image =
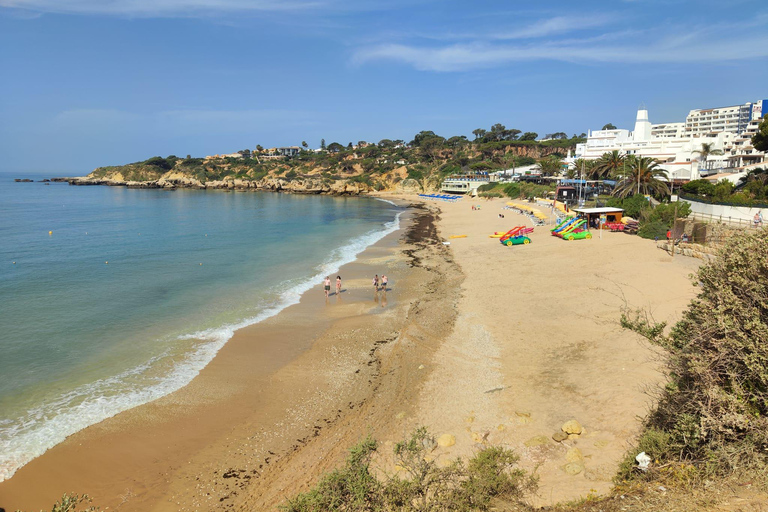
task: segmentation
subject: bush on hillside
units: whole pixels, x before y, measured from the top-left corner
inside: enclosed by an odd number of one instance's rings
[[[509,197],[513,199],[523,198],[528,199],[535,197],[545,197],[548,192],[554,190],[553,186],[534,184],[536,183],[524,182],[518,182],[507,185],[503,188],[504,193]]]
[[[478,192],[488,192],[493,190],[497,188],[502,188],[496,183],[488,183],[481,185],[477,188]]]
[[[522,167],[534,165],[536,163],[536,159],[532,157],[526,156],[514,156],[514,162],[516,167]]]
[[[172,155],[166,158],[158,157],[160,156],[153,157],[143,162],[144,165],[157,167],[165,170],[169,170],[173,167],[175,163],[178,158]]]
[[[701,291],[668,336],[647,337],[659,343],[669,351],[668,371],[670,380],[655,411],[647,418],[646,431],[640,442],[647,454],[661,462],[687,462],[708,473],[724,473],[751,467],[764,475],[768,468],[768,259],[768,229],[742,235],[729,240],[714,260],[701,267],[696,274]],[[649,434],[655,439],[654,443],[648,443]]]
[[[378,444],[369,437],[351,449],[344,466],[324,476],[314,488],[291,499],[281,509],[287,512],[318,512],[330,510],[359,511],[397,510],[402,512],[431,511],[452,511],[489,510],[492,500],[496,498],[519,502],[526,494],[536,491],[537,479],[516,467],[519,457],[508,449],[496,447],[484,448],[466,463],[458,458],[446,464],[439,464],[435,457],[429,456],[436,446],[434,439],[423,426],[418,429],[406,440],[396,443],[394,448],[395,464],[404,469],[402,473],[379,480],[371,473],[371,458]]]

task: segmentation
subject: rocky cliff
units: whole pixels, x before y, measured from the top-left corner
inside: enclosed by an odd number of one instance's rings
[[[258,190],[304,194],[348,195],[357,195],[364,194],[373,190],[368,184],[346,181],[328,181],[320,179],[299,179],[289,180],[271,177],[256,180],[227,177],[221,180],[212,180],[203,182],[195,178],[173,171],[169,171],[158,178],[140,181],[136,180],[125,180],[121,173],[108,174],[103,177],[97,177],[92,174],[85,177],[65,178],[56,180],[67,182],[71,185],[87,186],[92,185],[123,186],[130,188],[165,189],[176,189],[180,188],[197,189]]]

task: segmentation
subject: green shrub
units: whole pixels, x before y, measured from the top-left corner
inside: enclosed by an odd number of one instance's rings
[[[658,221],[670,228],[673,224],[675,219],[687,218],[691,212],[691,207],[689,203],[685,202],[677,202],[675,203],[666,203],[660,204],[653,208],[648,215],[648,220],[652,222]]]
[[[516,167],[522,167],[534,165],[536,163],[536,159],[531,157],[525,156],[514,156],[514,163]]]
[[[408,175],[407,173],[408,178],[413,179],[419,181],[424,178],[424,170],[423,166],[413,166],[408,169]]]
[[[371,475],[371,455],[376,449],[376,442],[369,438],[353,448],[343,468],[335,470],[322,478],[315,488],[290,500],[280,509],[291,512],[350,511],[455,511],[488,510],[494,498],[518,502],[527,494],[536,491],[537,479],[516,468],[519,457],[509,450],[497,447],[485,448],[467,462],[457,459],[443,465],[428,454],[436,448],[436,442],[425,427],[420,427],[406,440],[396,443],[394,447],[395,463],[404,470],[400,475],[386,476],[380,481]]]
[[[157,167],[164,170],[170,170],[174,165],[177,157],[173,156],[169,156],[168,159],[157,156],[149,159],[143,162],[144,165]]]
[[[520,183],[511,183],[511,184],[504,186],[503,190],[506,195],[512,199],[516,199],[520,197]]]
[[[620,208],[624,209],[624,214],[636,219],[640,219],[643,212],[651,208],[649,201],[643,194],[636,194],[631,197],[623,199],[613,198],[608,201],[607,206]]]
[[[65,493],[60,500],[53,505],[51,512],[95,512],[99,510],[99,508],[90,505],[92,499],[87,495],[69,494]],[[87,508],[78,508],[82,505],[87,505]]]
[[[755,233],[738,235],[728,240],[715,259],[700,267],[695,276],[701,291],[668,336],[658,336],[655,341],[669,351],[668,370],[670,381],[662,393],[658,405],[646,421],[646,432],[656,432],[664,441],[666,448],[658,449],[660,462],[693,464],[702,473],[727,473],[738,469],[751,468],[764,475],[768,473],[768,306],[768,230],[761,230]]]
[[[485,171],[498,168],[498,166],[492,162],[482,161],[483,162],[478,162],[470,164],[469,168],[474,171]]]
[[[487,183],[478,187],[478,192],[486,192],[501,188],[500,184],[496,183]]]
[[[662,239],[666,238],[666,234],[670,227],[665,223],[659,220],[654,221],[648,221],[641,223],[637,233],[638,236],[648,239],[655,239],[657,238]]]
[[[380,484],[371,473],[369,468],[372,455],[377,449],[377,443],[372,438],[368,437],[351,449],[343,468],[335,470],[323,477],[315,488],[305,493],[300,494],[280,508],[287,512],[321,512],[339,510],[380,510]]]
[[[681,190],[686,193],[694,195],[707,196],[711,196],[714,192],[714,185],[707,180],[701,179],[697,180],[694,180],[687,183],[682,186]]]

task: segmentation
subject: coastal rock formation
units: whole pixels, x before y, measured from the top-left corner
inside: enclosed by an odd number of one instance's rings
[[[279,178],[263,178],[259,181],[232,177],[203,182],[196,178],[177,172],[169,171],[155,180],[138,181],[134,180],[128,180],[119,172],[109,174],[105,177],[97,177],[92,174],[84,177],[66,178],[55,178],[51,181],[66,182],[72,185],[83,186],[92,185],[125,186],[129,188],[176,189],[182,188],[199,189],[254,190],[295,193],[300,194],[351,195],[359,195],[369,193],[372,189],[366,183],[339,180],[330,182],[319,179],[310,178],[290,180]]]

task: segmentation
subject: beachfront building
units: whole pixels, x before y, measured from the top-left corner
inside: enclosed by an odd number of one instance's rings
[[[737,106],[690,111],[685,122],[650,124],[648,111],[644,106],[638,109],[634,130],[619,129],[590,131],[586,142],[578,145],[573,159],[580,158],[591,160],[600,158],[604,153],[616,150],[626,155],[655,158],[674,183],[698,179],[709,174],[728,172],[741,173],[746,166],[758,166],[764,163],[765,153],[756,151],[751,145],[751,137],[757,129],[762,115],[768,112],[768,99]],[[706,158],[702,155],[703,145],[708,145],[712,151]]]
[[[751,120],[762,117],[762,113],[768,113],[768,100],[761,100],[753,103],[749,102],[741,105],[704,109],[691,110],[686,118],[684,130],[686,135],[697,136],[708,133],[727,132],[735,134],[742,134]]]
[[[485,184],[498,181],[498,176],[485,172],[473,172],[467,173],[451,175],[444,179],[441,186],[441,191],[447,193],[476,195],[478,188]]]

